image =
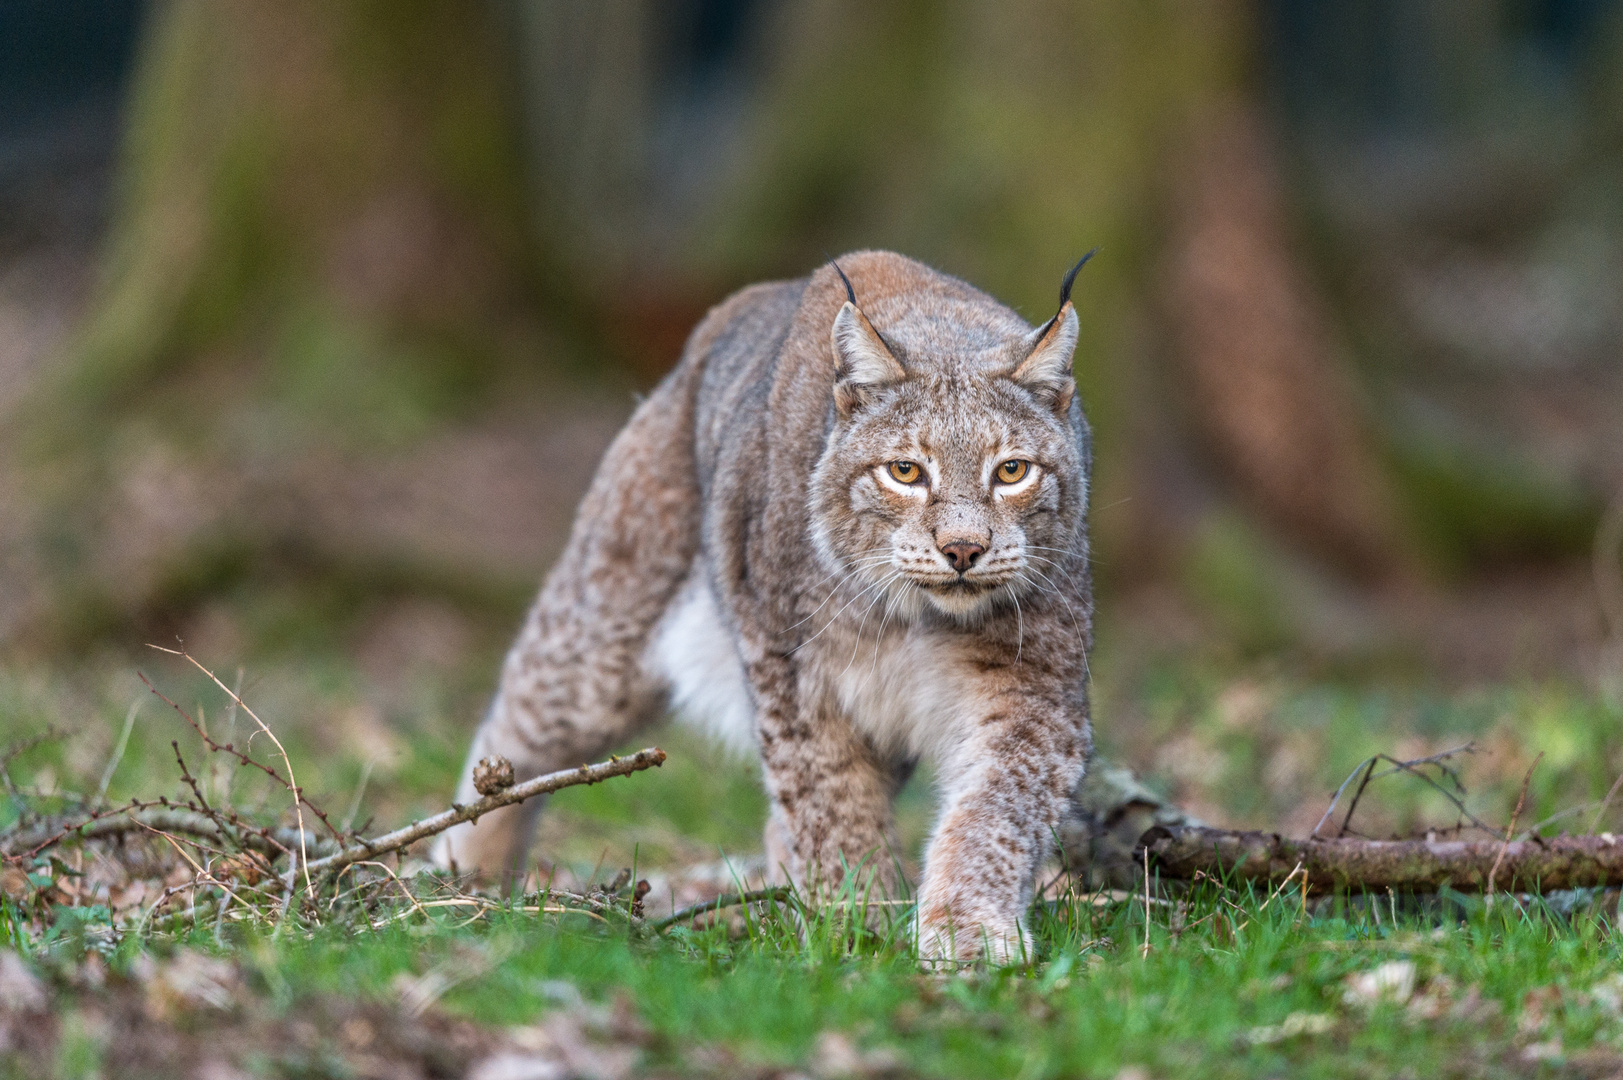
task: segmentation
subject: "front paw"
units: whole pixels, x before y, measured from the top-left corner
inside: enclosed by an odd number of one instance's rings
[[[1002,967],[1025,964],[1034,958],[1033,944],[1027,929],[1021,921],[989,922],[929,918],[920,920],[917,937],[919,962],[925,969],[941,972],[963,969],[979,963]]]

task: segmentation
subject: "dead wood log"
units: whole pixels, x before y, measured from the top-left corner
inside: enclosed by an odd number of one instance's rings
[[[1223,882],[1281,882],[1294,871],[1305,874],[1311,891],[1387,889],[1432,893],[1446,887],[1463,892],[1483,892],[1497,860],[1496,888],[1510,892],[1538,892],[1569,888],[1623,885],[1623,841],[1609,834],[1539,838],[1512,841],[1320,839],[1295,840],[1272,833],[1194,827],[1168,828],[1157,826],[1143,834],[1139,850],[1148,852],[1151,868],[1165,878],[1192,880],[1198,873]]]

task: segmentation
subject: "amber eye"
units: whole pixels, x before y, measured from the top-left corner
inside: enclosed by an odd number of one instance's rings
[[[910,485],[919,482],[923,475],[922,470],[918,464],[908,461],[896,461],[888,464],[887,468],[891,477],[901,483]]]
[[[1006,484],[1013,484],[1018,482],[1026,476],[1030,467],[1030,462],[1019,459],[1002,462],[995,471],[995,475],[998,482]]]

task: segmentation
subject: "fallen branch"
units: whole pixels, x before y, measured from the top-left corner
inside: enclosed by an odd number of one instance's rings
[[[1342,889],[1397,889],[1426,892],[1449,888],[1463,892],[1482,892],[1493,878],[1500,889],[1525,892],[1597,886],[1623,886],[1623,840],[1608,834],[1505,841],[1320,839],[1296,840],[1275,834],[1192,827],[1169,829],[1158,826],[1145,833],[1140,843],[1163,878],[1192,879],[1199,873],[1222,881],[1280,882],[1299,865],[1311,890],[1321,892]]]
[[[284,855],[300,841],[295,828],[261,829],[222,826],[202,813],[176,807],[146,806],[127,806],[119,808],[95,812],[76,822],[57,819],[41,823],[5,836],[0,842],[0,855],[10,857],[34,855],[47,848],[66,841],[105,838],[153,829],[206,839],[219,839],[268,855]],[[338,848],[333,842],[311,837],[309,842],[318,852],[331,853]]]
[[[785,886],[779,886],[744,893],[724,894],[712,900],[688,906],[649,925],[654,932],[662,932],[670,927],[705,914],[731,907],[766,901],[788,902],[794,898],[793,888]]]
[[[607,762],[551,773],[496,791],[474,803],[463,806],[453,804],[452,808],[389,833],[343,846],[331,855],[310,861],[305,868],[308,873],[331,873],[360,860],[369,860],[406,847],[420,840],[439,834],[462,822],[475,821],[481,816],[503,807],[516,804],[538,795],[553,792],[566,787],[594,783],[661,765],[666,759],[665,751],[657,748],[647,748],[627,757],[613,758]]]

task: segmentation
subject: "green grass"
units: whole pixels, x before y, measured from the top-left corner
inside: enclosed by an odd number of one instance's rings
[[[1623,1037],[1617,986],[1619,951],[1602,917],[1562,919],[1502,902],[1495,912],[1466,901],[1459,918],[1424,921],[1354,912],[1303,918],[1296,896],[1236,896],[1210,889],[1188,898],[1188,928],[1174,940],[1160,905],[1153,909],[1146,956],[1143,903],[1133,899],[1096,909],[1082,897],[1035,919],[1037,961],[1020,968],[953,975],[922,974],[902,938],[883,935],[852,943],[820,922],[804,936],[787,921],[756,917],[730,935],[724,927],[676,932],[665,939],[572,916],[562,922],[502,913],[473,928],[437,918],[400,923],[379,932],[245,938],[234,951],[273,1010],[321,994],[397,1001],[400,979],[435,972],[465,973],[440,1001],[445,1009],[489,1025],[528,1024],[577,994],[589,1001],[625,1001],[651,1033],[645,1064],[680,1073],[697,1068],[719,1047],[742,1066],[805,1066],[829,1031],[845,1034],[862,1052],[903,1062],[909,1074],[949,1077],[1113,1077],[1133,1065],[1156,1077],[1508,1076],[1552,1072],[1570,1061],[1614,1057]],[[1381,1000],[1349,998],[1349,980],[1385,964],[1413,964],[1413,992]],[[58,965],[75,946],[65,938],[56,950]]]
[[[401,976],[449,975],[440,1007],[492,1028],[536,1022],[578,993],[590,1002],[622,1001],[651,1033],[642,1052],[647,1066],[673,1074],[793,1068],[825,1072],[829,1033],[843,1034],[878,1072],[888,1061],[921,1076],[1117,1077],[1132,1067],[1149,1077],[1549,1075],[1623,1067],[1623,987],[1609,909],[1567,917],[1502,901],[1494,911],[1468,899],[1428,916],[1395,897],[1303,910],[1294,890],[1278,897],[1210,888],[1151,908],[1147,957],[1144,902],[1135,896],[1098,905],[1083,897],[1033,913],[1033,962],[1021,968],[943,976],[922,973],[900,932],[848,940],[841,925],[816,920],[808,933],[771,916],[661,936],[583,918],[498,913],[467,925],[444,908],[372,931],[363,923],[228,935],[223,950],[243,969],[264,1014],[294,1016],[336,996],[398,1008]],[[1490,820],[1504,820],[1530,760],[1542,750],[1524,823],[1600,796],[1623,763],[1623,714],[1566,685],[1526,684],[1448,691],[1395,680],[1350,680],[1188,657],[1117,668],[1099,692],[1100,746],[1197,810],[1229,821],[1303,831],[1353,764],[1373,751],[1418,754],[1474,739],[1481,750],[1461,762],[1473,809]],[[348,665],[330,660],[250,672],[247,698],[285,740],[302,783],[341,816],[373,761],[358,815],[385,828],[444,804],[481,694],[460,674],[379,699]],[[546,854],[575,869],[676,866],[757,852],[765,805],[755,768],[676,728],[639,737],[671,752],[663,769],[555,796],[543,828]],[[102,675],[0,670],[0,741],[57,726],[67,737],[27,750],[8,765],[20,788],[94,790],[141,684],[115,663]],[[27,949],[73,1007],[63,1006],[58,1075],[92,1075],[96,1053],[95,994],[72,982],[86,949],[106,947],[94,911],[59,911],[46,940],[29,939],[0,911],[0,936]],[[110,787],[112,796],[178,794],[171,739],[197,768],[203,759],[194,733],[160,701],[145,701]],[[1451,809],[1420,787],[1386,779],[1369,791],[1358,817],[1368,833],[1452,824]],[[218,690],[164,660],[146,665],[158,686],[219,731],[227,722]],[[1392,963],[1414,964],[1408,1001],[1349,1001],[1348,979]],[[912,783],[899,804],[904,836],[915,854],[932,811],[928,776]],[[242,772],[230,790],[237,804],[279,810],[278,793]],[[161,935],[118,946],[115,970],[143,947],[161,956],[177,942]],[[206,927],[191,944],[222,952]],[[1589,813],[1551,825],[1588,825]]]

